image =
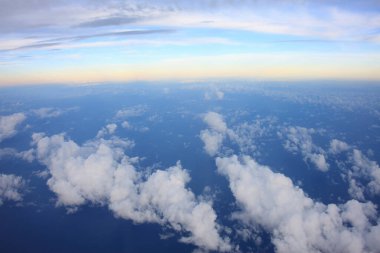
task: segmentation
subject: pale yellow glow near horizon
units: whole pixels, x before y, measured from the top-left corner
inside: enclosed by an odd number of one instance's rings
[[[172,80],[218,78],[253,78],[273,80],[331,79],[344,80],[380,80],[380,55],[364,55],[354,54],[350,55],[326,54],[247,54],[194,57],[172,58],[164,59],[159,61],[141,64],[123,64],[84,66],[77,67],[55,68],[36,70],[14,70],[0,75],[0,86],[6,86],[36,84],[63,83],[71,84],[76,83],[103,82],[116,82],[142,80],[150,81],[159,80]]]

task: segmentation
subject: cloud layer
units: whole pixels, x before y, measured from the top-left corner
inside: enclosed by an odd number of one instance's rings
[[[47,166],[50,176],[47,183],[49,187],[57,196],[57,205],[65,206],[72,210],[86,203],[108,206],[113,211],[115,215],[138,223],[153,222],[169,227],[182,234],[181,242],[191,243],[205,250],[227,251],[231,249],[230,243],[219,235],[219,226],[216,222],[216,214],[210,202],[195,196],[186,186],[190,179],[189,175],[179,162],[174,166],[164,170],[158,170],[150,174],[146,172],[137,170],[134,164],[138,161],[138,157],[132,158],[125,155],[123,150],[129,146],[129,142],[115,137],[109,140],[97,139],[85,143],[81,146],[70,140],[66,140],[63,135],[55,135],[48,137],[41,134],[34,134],[33,138],[36,146],[38,159]]]
[[[294,127],[287,127],[283,129],[282,133],[278,133],[280,137],[285,139],[283,145],[286,150],[293,153],[301,153],[305,161],[305,162],[309,162],[313,164],[315,168],[321,171],[325,172],[329,169],[329,165],[327,161],[327,157],[324,150],[313,143],[312,138],[312,134],[314,134],[318,131],[312,128],[308,129],[303,127],[296,126]]]
[[[362,203],[352,200],[340,205],[331,204],[327,205],[312,200],[299,188],[295,186],[289,178],[279,173],[275,173],[269,168],[259,164],[250,157],[245,156],[240,159],[236,156],[216,158],[216,164],[219,172],[227,177],[232,192],[242,210],[234,216],[253,230],[259,226],[263,228],[270,233],[277,252],[379,252],[380,244],[377,239],[380,235],[380,228],[376,220],[376,206],[370,202]]]

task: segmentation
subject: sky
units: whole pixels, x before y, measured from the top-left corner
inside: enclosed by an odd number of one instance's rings
[[[113,0],[109,1],[87,0],[0,0],[0,86],[36,84],[116,82],[143,80],[193,80],[213,78],[245,78],[257,80],[380,80],[380,1],[310,1],[306,0],[270,1],[227,1],[195,0],[129,1]]]

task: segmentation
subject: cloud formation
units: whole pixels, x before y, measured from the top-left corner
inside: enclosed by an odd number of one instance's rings
[[[125,118],[141,116],[142,114],[146,112],[147,108],[145,106],[141,105],[136,105],[138,106],[134,106],[121,109],[116,112],[115,117],[118,119],[125,119]]]
[[[315,145],[312,140],[312,134],[316,134],[316,130],[312,128],[308,129],[303,127],[296,126],[294,127],[288,127],[284,128],[282,132],[279,132],[279,137],[283,138],[284,142],[283,147],[288,151],[295,154],[297,153],[301,153],[305,161],[306,162],[310,162],[314,165],[316,169],[325,172],[329,169],[329,164],[327,163],[327,159],[326,152],[321,148]]]
[[[365,198],[364,196],[366,192],[373,196],[374,195],[380,195],[380,168],[376,161],[372,161],[365,156],[361,151],[357,149],[353,149],[349,155],[349,159],[351,166],[346,173],[349,181],[350,186],[349,191],[350,195],[360,200],[364,200]]]
[[[230,157],[216,158],[216,164],[219,172],[229,180],[230,188],[241,210],[233,216],[238,219],[249,228],[253,230],[260,227],[271,234],[271,238],[277,252],[379,252],[380,244],[375,238],[380,238],[380,227],[376,220],[376,206],[370,202],[362,203],[352,200],[340,205],[332,204],[326,205],[311,199],[286,176],[279,173],[275,173],[269,168],[259,164],[250,157],[246,156],[239,159],[236,155]]]
[[[44,107],[37,109],[33,109],[32,112],[33,113],[38,117],[43,119],[46,118],[54,118],[59,116],[65,113],[79,109],[77,108],[79,107],[63,108]]]
[[[225,28],[278,34],[299,35],[321,38],[364,38],[364,34],[370,36],[379,26],[377,21],[378,15],[374,10],[380,6],[372,1],[366,4],[358,4],[353,1],[345,1],[343,6],[341,1],[318,2],[312,1],[270,1],[270,3],[258,1],[247,1],[236,3],[229,1],[183,1],[113,1],[109,2],[81,0],[75,1],[51,1],[41,0],[29,2],[4,0],[0,14],[0,23],[9,25],[0,26],[0,31],[7,33],[17,31],[38,31],[38,28],[48,27],[52,29],[65,28],[94,28],[115,27],[132,24],[139,25],[171,26]],[[232,14],[233,19],[225,15],[226,12]],[[294,19],[295,14],[299,19]],[[288,12],[291,6],[292,12]]]
[[[117,128],[117,125],[115,123],[111,123],[109,124],[108,124],[100,130],[98,132],[96,137],[99,138],[101,138],[108,135],[113,135],[115,132]]]
[[[201,139],[204,143],[204,148],[207,154],[211,155],[212,156],[216,155],[219,151],[225,137],[228,129],[226,124],[224,121],[223,116],[215,112],[207,112],[203,117],[203,121],[208,125],[209,129],[203,130],[200,133],[200,137]]]
[[[0,158],[5,157],[14,157],[22,159],[27,161],[30,162],[34,161],[35,157],[34,152],[35,152],[34,149],[31,149],[23,151],[18,152],[16,149],[10,148],[0,148]]]
[[[330,143],[330,147],[329,152],[331,152],[333,154],[337,154],[341,153],[350,149],[350,147],[346,142],[338,140],[339,139],[332,139]]]
[[[87,203],[106,206],[117,216],[139,223],[148,222],[154,222],[164,226],[168,226],[182,235],[181,242],[191,243],[205,250],[228,251],[232,248],[227,239],[223,239],[219,234],[219,226],[216,222],[216,215],[210,202],[196,197],[186,186],[190,179],[189,175],[179,162],[175,165],[165,170],[158,170],[150,174],[136,169],[135,165],[139,159],[135,157],[129,157],[124,154],[124,147],[129,144],[118,138],[108,140],[98,139],[86,142],[81,146],[71,140],[67,140],[62,134],[49,137],[39,134],[34,134],[33,138],[36,146],[38,159],[41,163],[45,164],[50,174],[47,184],[52,191],[57,195],[57,204],[71,208],[75,208]]]
[[[228,127],[221,114],[214,112],[207,112],[203,117],[203,121],[207,124],[208,128],[200,132],[200,137],[204,144],[204,149],[209,156],[214,156],[220,153],[223,142],[227,139],[238,146],[240,153],[245,154],[250,154],[257,150],[255,143],[256,139],[265,135],[273,128],[272,122],[276,121],[272,118],[258,118],[252,122],[244,122],[230,128]]]
[[[224,97],[224,92],[214,86],[209,89],[211,90],[206,91],[204,95],[205,100],[222,100]]]
[[[6,116],[0,116],[0,142],[1,142],[5,139],[13,137],[17,132],[16,128],[19,125],[26,119],[26,116],[22,113],[16,113]]]
[[[21,201],[22,199],[22,191],[26,185],[26,184],[25,180],[21,177],[10,174],[9,175],[5,174],[0,174],[0,207],[4,202],[5,201]]]

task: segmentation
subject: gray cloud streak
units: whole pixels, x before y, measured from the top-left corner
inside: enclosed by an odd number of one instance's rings
[[[153,30],[134,30],[128,31],[112,32],[102,33],[90,34],[74,36],[61,37],[45,40],[35,43],[19,47],[14,48],[12,49],[0,50],[0,52],[4,52],[17,51],[27,49],[41,49],[58,46],[62,45],[69,42],[77,41],[95,38],[104,37],[119,37],[136,36],[156,34],[166,34],[173,33],[177,30],[171,29],[157,29]]]

